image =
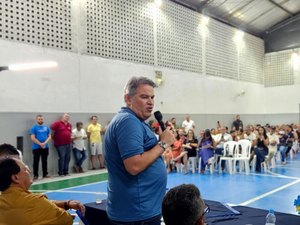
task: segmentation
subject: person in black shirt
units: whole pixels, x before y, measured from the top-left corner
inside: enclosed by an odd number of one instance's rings
[[[243,129],[243,123],[240,119],[240,115],[236,115],[236,120],[233,121],[232,125],[232,129],[236,130],[237,132],[239,129]]]
[[[255,154],[257,158],[256,163],[256,172],[261,172],[261,163],[265,161],[265,156],[268,155],[268,150],[269,140],[264,127],[260,127],[258,131],[258,135],[256,147],[254,149]]]

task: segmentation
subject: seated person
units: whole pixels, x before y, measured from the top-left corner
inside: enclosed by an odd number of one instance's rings
[[[214,155],[215,142],[213,139],[209,129],[205,130],[204,136],[200,142],[199,147],[199,157],[201,157],[201,173],[203,174],[205,170],[206,165],[208,165],[212,162],[210,160]]]
[[[260,127],[258,131],[257,145],[256,146],[254,149],[254,152],[256,156],[256,167],[255,171],[257,172],[261,172],[261,163],[265,161],[265,156],[268,155],[269,149],[268,151],[269,140],[264,127]]]
[[[0,196],[0,224],[11,225],[33,225],[31,224],[48,225],[73,225],[73,216],[65,210],[71,209],[80,210],[83,214],[85,209],[80,202],[72,200],[66,201],[51,201],[43,194],[35,194],[30,192],[29,189],[32,183],[31,172],[29,169],[21,160],[13,158],[6,158],[4,157],[0,159],[0,190],[2,193]]]
[[[204,216],[206,212],[208,212],[209,207],[205,207],[205,204],[201,197],[200,192],[196,186],[192,184],[183,184],[170,189],[167,193],[164,198],[162,205],[162,214],[166,225],[204,225]]]
[[[226,128],[223,126],[221,126],[220,129],[220,133],[216,135],[215,135],[214,139],[216,147],[215,148],[215,154],[221,156],[223,156],[224,152],[224,143],[228,141],[232,141],[232,136],[230,134],[226,133]],[[222,161],[221,164],[222,169],[226,168],[225,167],[225,161]],[[219,156],[218,159],[217,163],[219,162],[220,158]]]

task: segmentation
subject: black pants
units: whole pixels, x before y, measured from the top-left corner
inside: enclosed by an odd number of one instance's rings
[[[42,160],[42,165],[43,177],[47,176],[48,175],[47,166],[47,160],[49,152],[49,149],[47,148],[44,149],[41,148],[33,150],[33,171],[34,177],[38,177],[39,165],[40,157]]]

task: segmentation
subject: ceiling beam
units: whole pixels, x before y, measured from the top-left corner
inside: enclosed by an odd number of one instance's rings
[[[247,3],[239,7],[231,13],[225,18],[229,19],[232,18],[236,13],[242,10],[254,1],[255,0],[251,0],[253,1],[250,1]]]
[[[293,13],[285,8],[284,7],[273,0],[270,0],[268,1],[274,5],[287,13],[291,16],[293,16]]]

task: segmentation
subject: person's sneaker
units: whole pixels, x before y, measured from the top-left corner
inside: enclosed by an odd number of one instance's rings
[[[33,180],[36,181],[34,180],[38,180],[38,176],[34,176]]]
[[[42,177],[44,178],[51,178],[51,176],[47,175],[45,176]]]
[[[285,165],[286,165],[286,162],[285,161],[280,164]]]

